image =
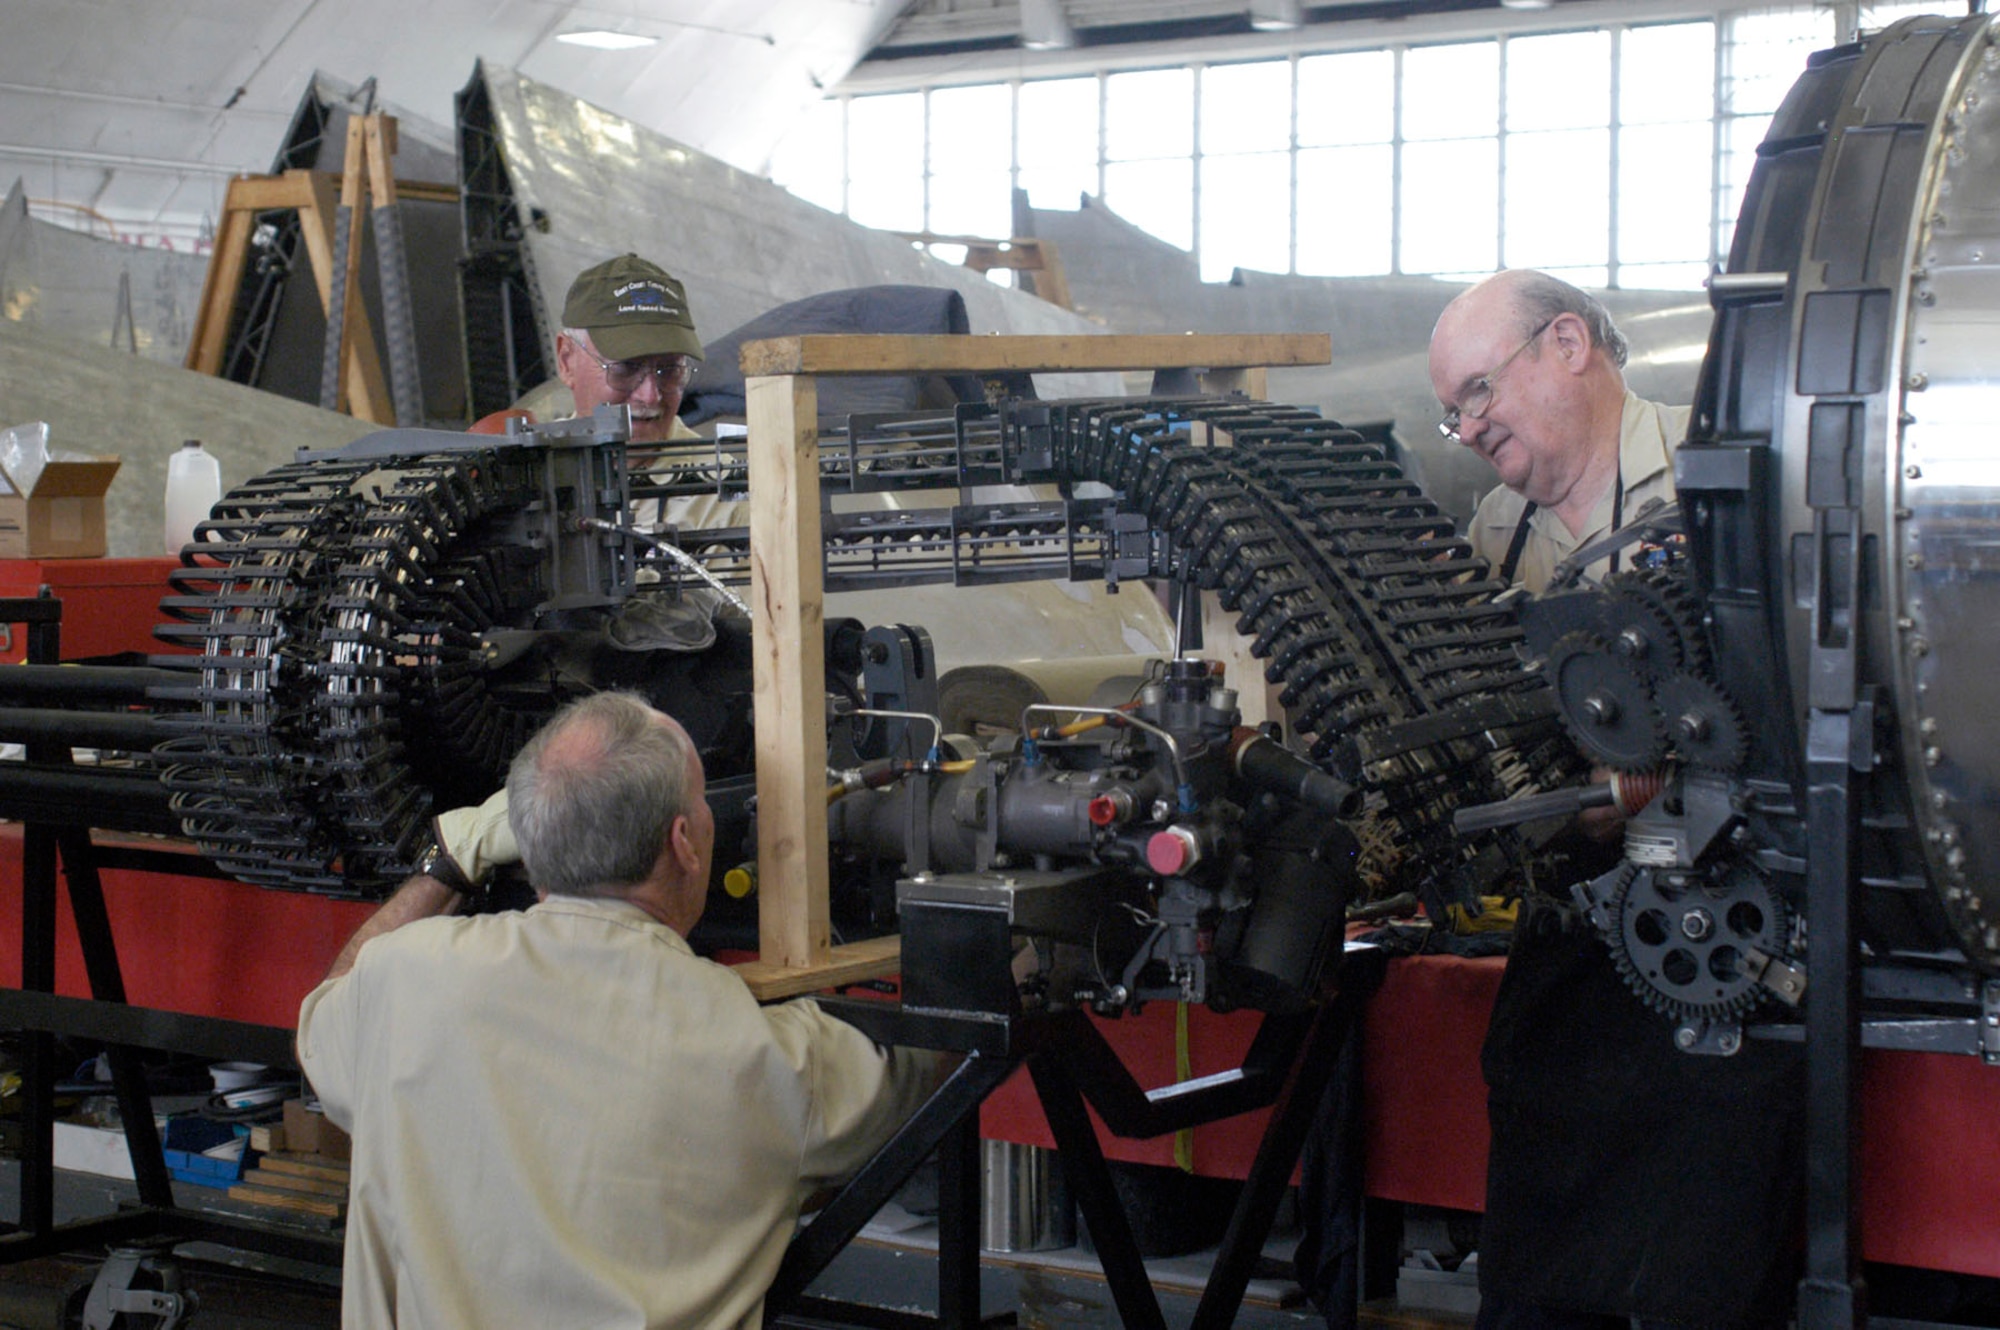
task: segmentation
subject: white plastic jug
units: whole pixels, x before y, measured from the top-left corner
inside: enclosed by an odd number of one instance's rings
[[[164,500],[164,544],[166,553],[176,555],[194,539],[195,525],[206,518],[220,497],[220,474],[218,461],[204,450],[199,440],[188,440],[170,459]]]

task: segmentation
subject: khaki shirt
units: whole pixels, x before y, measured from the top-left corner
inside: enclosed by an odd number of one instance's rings
[[[930,1080],[917,1053],[885,1051],[808,1000],[761,1009],[736,974],[694,956],[680,935],[625,901],[552,896],[527,912],[418,920],[368,942],[350,973],[320,985],[303,1002],[298,1030],[301,1061],[330,1118],[354,1136],[343,1280],[343,1327],[754,1327],[805,1197],[824,1182],[856,1171],[921,1101]]]
[[[1691,407],[1672,407],[1642,399],[1628,389],[1622,411],[1619,473],[1623,481],[1622,521],[1629,522],[1646,502],[1656,497],[1669,502],[1675,499],[1672,456],[1686,435]],[[1616,486],[1601,497],[1582,536],[1575,536],[1554,512],[1539,507],[1528,519],[1529,533],[1513,575],[1513,582],[1538,595],[1544,590],[1557,564],[1580,547],[1613,529]],[[1467,532],[1477,553],[1489,560],[1496,578],[1528,503],[1521,495],[1501,485],[1482,498]],[[1594,563],[1585,571],[1588,577],[1601,578],[1611,571],[1609,559]],[[1620,567],[1631,567],[1628,556],[1620,560]]]

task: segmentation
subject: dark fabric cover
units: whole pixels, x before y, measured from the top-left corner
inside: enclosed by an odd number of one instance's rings
[[[792,335],[872,333],[909,334],[969,334],[969,320],[962,295],[957,290],[914,286],[884,285],[826,292],[779,306],[708,344],[706,360],[685,396],[680,417],[692,426],[719,416],[743,415],[747,406],[739,353],[744,342]],[[985,400],[979,379],[968,376],[828,376],[819,381],[819,418],[835,422],[857,413],[909,411],[924,407]]]
[[[1484,1052],[1492,1141],[1479,1262],[1482,1296],[1498,1303],[1525,1300],[1552,1309],[1706,1326],[1783,1326],[1798,1270],[1798,1219],[1803,1183],[1803,1058],[1799,1044],[1751,1038],[1735,1057],[1692,1056],[1673,1047],[1673,1022],[1647,1009],[1619,976],[1603,943],[1572,915],[1542,906],[1522,920],[1499,990]]]
[[[1362,1295],[1361,1245],[1365,1132],[1362,1066],[1365,1038],[1362,1022],[1358,1020],[1342,1042],[1335,1071],[1310,1128],[1301,1154],[1298,1199],[1300,1239],[1293,1256],[1294,1276],[1311,1302],[1320,1310],[1328,1330],[1356,1330]],[[1362,998],[1372,997],[1386,977],[1387,952],[1349,952],[1343,959],[1338,979],[1343,990]]]

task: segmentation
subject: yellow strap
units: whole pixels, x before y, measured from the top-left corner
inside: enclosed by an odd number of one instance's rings
[[[1175,1035],[1176,1083],[1184,1083],[1192,1077],[1189,1038],[1189,1011],[1187,1002],[1178,1002],[1176,1006]],[[1176,1165],[1185,1173],[1194,1173],[1193,1128],[1182,1128],[1176,1131],[1174,1141],[1174,1157]]]

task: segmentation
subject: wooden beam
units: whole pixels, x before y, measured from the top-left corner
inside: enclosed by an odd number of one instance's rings
[[[741,347],[740,360],[744,375],[939,373],[975,373],[1005,371],[1100,371],[1181,368],[1220,369],[1328,364],[1332,360],[1329,334],[1250,334],[1246,335],[1093,335],[1016,336],[806,335],[748,342]]]
[[[757,774],[760,960],[768,964],[793,968],[826,964],[830,954],[828,846],[825,790],[827,765],[823,608],[822,532],[818,488],[817,383],[811,378],[756,376],[746,380],[749,478],[755,756]]]
[[[239,177],[232,182],[225,207],[232,210],[240,208],[261,211],[285,208],[298,209],[310,206],[313,198],[310,176],[316,173],[301,170],[292,170],[276,176]]]
[[[832,948],[825,962],[807,967],[787,967],[761,959],[733,967],[759,1001],[775,1001],[846,984],[893,975],[900,971],[900,937],[892,935]]]
[[[187,368],[211,376],[220,374],[231,318],[247,261],[254,213],[234,205],[239,186],[247,183],[240,178],[230,182],[222,225],[219,231],[205,277],[196,319],[183,365]]]
[[[328,308],[332,291],[336,177],[322,172],[290,171],[285,176],[299,176],[310,201],[299,213],[300,228],[314,273],[323,312]],[[349,306],[350,323],[357,316],[366,335],[355,343],[351,360],[344,355],[345,391],[356,417],[383,424],[393,424],[393,413],[373,336],[357,297]]]

